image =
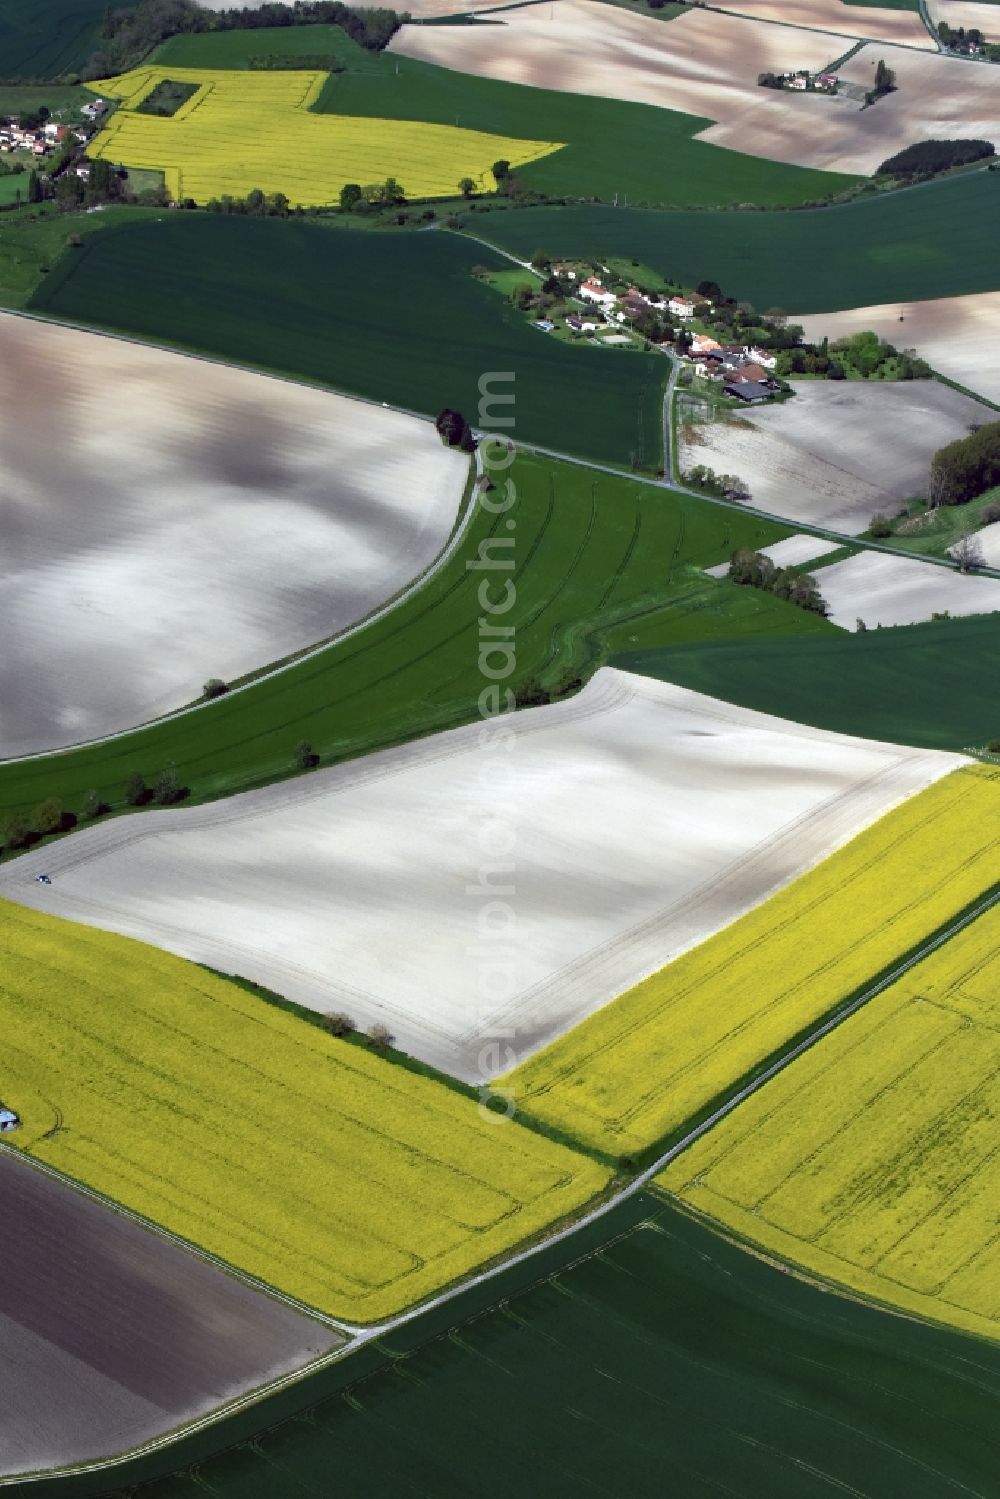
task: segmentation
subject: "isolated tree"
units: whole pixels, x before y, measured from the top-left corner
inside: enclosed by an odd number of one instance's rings
[[[461,412],[452,408],[443,408],[438,414],[435,420],[435,426],[440,436],[450,447],[461,446],[465,445],[469,431],[468,423]]]
[[[125,791],[126,802],[130,805],[135,806],[142,805],[148,796],[147,787],[144,779],[140,773],[132,771],[127,779]]]
[[[875,88],[878,93],[888,92],[894,88],[896,76],[894,70],[886,64],[883,59],[879,59],[876,65],[875,80]]]
[[[951,555],[958,565],[961,572],[966,573],[974,571],[985,566],[985,558],[979,538],[973,535],[966,535],[950,548]]]
[[[301,770],[312,768],[318,763],[319,757],[315,753],[310,742],[303,739],[295,746],[294,757],[296,766]]]
[[[323,1018],[323,1023],[326,1029],[333,1035],[337,1037],[342,1037],[356,1030],[356,1025],[352,1017],[341,1011],[326,1013]]]
[[[869,528],[869,532],[872,537],[879,538],[889,537],[892,533],[892,529],[889,517],[882,512],[878,512],[872,516]]]
[[[498,186],[510,177],[510,164],[509,160],[503,159],[499,159],[492,164],[491,172]]]
[[[551,262],[549,255],[544,249],[537,249],[531,254],[530,263],[536,270],[545,270],[549,269]]]
[[[465,199],[470,198],[475,191],[477,185],[474,179],[468,176],[465,176],[460,179],[459,185],[459,189]]]
[[[390,204],[404,203],[405,195],[403,187],[394,177],[389,176],[383,185],[383,201]]]
[[[52,797],[42,802],[35,810],[33,817],[34,828],[43,836],[55,833],[61,828],[63,820],[63,810],[59,802]]]
[[[394,1038],[388,1027],[381,1023],[375,1023],[369,1027],[367,1034],[370,1045],[377,1050],[383,1050],[391,1045]]]
[[[175,765],[171,763],[162,769],[157,778],[153,794],[153,799],[156,804],[162,806],[170,806],[179,800],[181,796],[181,790]]]
[[[92,789],[85,794],[82,805],[83,809],[82,814],[85,819],[93,820],[102,815],[108,808],[96,789]]]
[[[31,840],[32,830],[26,819],[22,816],[16,815],[9,818],[4,825],[3,841],[8,850],[18,850],[27,846]]]
[[[37,172],[32,170],[29,175],[27,195],[27,202],[30,204],[35,204],[42,201],[42,191],[41,186]]]
[[[228,691],[228,685],[224,680],[217,678],[211,678],[204,684],[202,696],[206,699],[212,699],[220,696],[224,694]]]

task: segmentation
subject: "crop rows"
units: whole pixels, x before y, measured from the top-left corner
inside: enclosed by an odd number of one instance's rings
[[[1000,1189],[1000,1154],[996,1148],[995,1121],[1000,1108],[1000,909],[993,907],[792,1065],[668,1168],[662,1183],[744,1234],[866,1294],[997,1336],[1000,1302],[995,1273],[996,1202]]]
[[[23,1115],[26,1130],[14,1140],[31,1154],[260,1278],[326,1311],[361,1321],[388,1315],[513,1245],[581,1204],[604,1184],[601,1168],[527,1131],[483,1116],[474,1101],[322,1031],[189,964],[147,946],[9,906],[0,928],[0,962],[3,968],[4,1101]]]
[[[91,155],[131,167],[163,171],[170,196],[203,202],[215,196],[243,197],[253,189],[284,193],[294,205],[317,206],[334,202],[345,183],[379,183],[392,175],[411,198],[454,194],[462,177],[471,176],[481,188],[493,184],[488,169],[501,157],[517,167],[559,148],[555,143],[523,140],[419,121],[378,120],[311,112],[327,76],[315,71],[246,72],[145,68],[93,86],[123,102],[91,147]],[[200,87],[169,119],[134,112],[158,82],[166,78]]]
[[[960,770],[903,804],[822,864],[704,944],[652,975],[515,1071],[508,1080],[526,1110],[595,1147],[612,1153],[639,1153],[696,1114],[778,1048],[912,948],[994,883],[1000,828],[1000,772],[976,767]]]

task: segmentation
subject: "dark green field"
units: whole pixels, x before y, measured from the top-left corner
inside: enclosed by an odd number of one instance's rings
[[[576,206],[476,213],[465,218],[467,228],[524,257],[540,247],[557,256],[629,255],[689,287],[704,279],[714,279],[729,294],[764,310],[776,305],[799,314],[888,302],[925,299],[1000,289],[1000,260],[994,248],[1000,233],[1000,173],[977,171],[908,189],[815,210],[731,214]]]
[[[625,652],[614,659],[614,665],[799,722],[867,737],[941,749],[979,748],[1000,735],[1000,619],[996,615],[850,634],[842,632],[824,638],[701,645]]]
[[[1000,1347],[895,1317],[823,1292],[736,1248],[651,1195],[632,1200],[580,1234],[247,1415],[119,1470],[119,1484],[154,1479],[136,1492],[144,1499],[361,1499],[490,1499],[500,1490],[528,1499],[825,1499],[844,1494],[873,1499],[984,1499],[995,1494],[1000,1451],[995,1415],[1000,1389]],[[37,1499],[90,1499],[109,1492],[107,1475],[81,1475],[22,1488]],[[268,1420],[280,1423],[251,1440],[253,1428]]]
[[[116,0],[109,6],[106,0],[0,0],[0,77],[7,79],[35,79],[56,78],[80,69],[96,46],[102,18],[108,9],[122,8],[124,0]]]
[[[174,213],[96,233],[79,250],[71,251],[33,297],[31,309],[307,379],[430,414],[450,405],[476,417],[480,376],[491,371],[516,371],[518,435],[524,440],[614,464],[655,469],[662,463],[662,391],[670,367],[662,354],[610,352],[551,341],[470,274],[474,264],[502,265],[488,250],[452,234],[419,232],[400,234],[350,231],[330,224]]]
[[[331,77],[316,107],[319,112],[433,122],[523,138],[565,142],[566,148],[521,170],[523,182],[554,196],[621,198],[654,204],[715,206],[749,202],[765,205],[787,205],[827,198],[857,179],[768,161],[693,140],[712,121],[655,107],[537,89],[479,78],[401,57],[364,51],[340,32],[340,41],[330,41],[342,70]],[[246,67],[248,59],[272,51],[280,56],[306,47],[309,35],[337,28],[264,28],[240,34],[214,34],[170,39],[156,54],[157,61],[192,67]],[[490,23],[480,23],[484,47],[489,45]],[[306,33],[290,46],[289,32]],[[405,171],[398,173],[405,189]]]
[[[290,774],[294,747],[304,737],[327,764],[473,720],[484,679],[478,667],[479,573],[466,568],[488,536],[513,534],[517,600],[505,621],[515,628],[517,663],[511,686],[535,676],[552,685],[577,675],[586,677],[612,648],[789,631],[833,632],[834,626],[766,593],[707,578],[690,565],[721,562],[739,545],[760,545],[790,533],[787,528],[638,482],[520,455],[513,466],[517,503],[504,517],[478,510],[461,548],[436,575],[398,607],[347,640],[280,674],[181,718],[153,725],[106,744],[28,762],[0,764],[0,816],[15,808],[31,809],[50,795],[73,811],[91,786],[121,805],[123,784],[133,768],[150,780],[170,760],[196,798],[215,797]]]

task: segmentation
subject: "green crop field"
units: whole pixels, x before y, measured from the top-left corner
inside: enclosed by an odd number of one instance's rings
[[[18,78],[35,79],[55,78],[79,70],[96,47],[102,19],[108,9],[123,8],[123,0],[117,0],[109,7],[106,0],[0,0],[0,76],[9,80]]]
[[[155,62],[176,67],[243,70],[271,65],[307,66],[296,59],[322,57],[330,60],[330,66],[347,67],[363,71],[367,61],[373,72],[378,68],[377,54],[370,54],[350,39],[341,26],[316,24],[303,26],[258,28],[210,33],[183,34],[170,38],[155,51]]]
[[[664,1499],[740,1496],[760,1499],[825,1499],[835,1493],[878,1499],[922,1499],[993,1494],[1000,1452],[994,1416],[1000,1392],[1000,1348],[828,1294],[744,1252],[661,1199],[642,1195],[558,1246],[240,1416],[103,1475],[82,1473],[24,1488],[39,1499],[89,1499],[142,1482],[141,1499],[311,1499],[331,1493],[391,1499],[486,1499],[502,1483],[524,1499]]]
[[[46,204],[28,214],[5,213],[0,218],[0,307],[24,309],[47,273],[67,250],[67,240],[71,233],[84,237],[120,223],[136,224],[151,218],[162,217],[162,211],[110,206],[97,215],[60,213],[54,204]],[[27,176],[19,178],[27,187]]]
[[[940,749],[979,747],[1000,736],[1000,707],[994,687],[1000,644],[1000,620],[995,615],[871,631],[860,635],[841,632],[824,638],[683,646],[672,650],[642,649],[619,654],[612,664],[799,722],[861,736]]]
[[[687,286],[712,278],[729,294],[762,310],[776,305],[796,313],[830,311],[862,305],[942,297],[1000,289],[1000,261],[992,249],[1000,232],[1000,173],[978,171],[821,209],[781,212],[721,213],[619,209],[597,206],[547,207],[464,216],[465,228],[525,257],[541,246],[554,256],[631,256]]]
[[[322,54],[329,44],[342,71],[333,73],[316,106],[318,112],[430,122],[522,138],[566,142],[565,149],[522,169],[518,175],[529,185],[552,196],[620,198],[657,204],[716,206],[746,202],[779,206],[823,199],[848,187],[856,178],[766,161],[692,139],[712,120],[645,105],[539,89],[476,77],[391,54],[366,52],[340,33],[340,40],[318,41],[314,50]],[[156,61],[191,67],[247,67],[249,57],[286,56],[306,47],[306,38],[289,44],[289,31],[332,32],[337,28],[263,28],[241,34],[223,33],[170,39],[156,54]],[[484,46],[489,44],[489,29],[483,25]]]
[[[660,352],[620,355],[549,340],[471,273],[473,265],[503,266],[488,250],[451,234],[359,232],[319,223],[191,214],[159,215],[154,222],[115,224],[88,237],[82,248],[70,251],[32,299],[31,309],[303,378],[434,415],[448,405],[476,418],[480,376],[491,371],[516,371],[518,434],[522,439],[613,464],[657,469],[662,462],[662,393],[670,366]]]
[[[0,175],[0,205],[14,204],[18,201],[26,202],[29,178],[27,173],[18,174],[10,173],[8,174]]]
[[[120,804],[124,781],[134,767],[151,777],[170,760],[196,798],[219,796],[290,774],[295,744],[305,737],[327,764],[475,719],[482,684],[476,645],[480,573],[467,569],[488,537],[513,532],[517,605],[504,620],[516,632],[517,670],[511,684],[536,677],[552,685],[576,675],[587,677],[610,648],[783,631],[834,632],[828,623],[768,594],[705,577],[692,563],[710,565],[728,557],[736,546],[765,544],[789,533],[788,528],[637,482],[519,454],[514,465],[516,504],[504,518],[478,507],[461,546],[444,566],[399,606],[351,637],[279,674],[182,717],[149,726],[112,742],[40,759],[0,765],[0,814],[55,796],[73,810],[92,786]]]

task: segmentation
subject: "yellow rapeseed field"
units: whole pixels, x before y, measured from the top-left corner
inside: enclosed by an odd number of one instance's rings
[[[996,1249],[1000,1196],[1000,908],[994,907],[782,1072],[676,1160],[659,1179],[663,1185],[738,1233],[823,1277],[887,1303],[1000,1338],[1000,1267]]]
[[[804,1028],[916,945],[997,880],[1000,839],[1000,771],[977,766],[958,770],[894,810],[824,862],[711,939],[653,974],[511,1073],[506,1080],[521,1107],[576,1138],[613,1155],[633,1155],[671,1132]]]
[[[26,1124],[9,1142],[259,1278],[333,1315],[360,1322],[378,1320],[416,1301],[572,1212],[603,1187],[608,1174],[596,1164],[509,1121],[482,1114],[475,1100],[333,1036],[193,965],[143,944],[0,902],[0,1100],[20,1113]]]
[[[560,148],[558,143],[523,140],[441,125],[310,112],[326,81],[326,73],[313,71],[246,72],[147,67],[87,86],[122,103],[88,148],[90,155],[129,167],[162,170],[172,199],[192,198],[199,203],[225,195],[243,197],[254,188],[285,194],[294,207],[335,204],[345,183],[370,184],[396,177],[408,197],[456,195],[461,178],[471,177],[482,187],[493,187],[490,165],[503,157],[515,168]],[[169,118],[135,112],[137,106],[166,78],[198,85],[198,91]]]

